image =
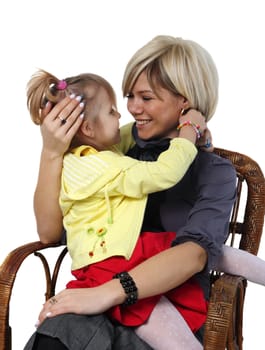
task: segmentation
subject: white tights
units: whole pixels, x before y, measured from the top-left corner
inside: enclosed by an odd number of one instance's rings
[[[154,350],[203,350],[203,346],[199,342],[194,335],[181,315],[168,299],[164,297],[162,297],[154,309],[147,322],[135,329],[136,334],[152,347]],[[245,251],[223,245],[223,254],[219,261],[218,265],[216,269],[218,271],[241,276],[252,282],[265,286],[265,261]]]
[[[265,286],[265,261],[258,257],[245,251],[239,249],[224,245],[223,248],[223,254],[216,269],[216,270],[220,272],[224,272],[235,275],[241,276],[245,278],[249,281]]]
[[[154,350],[203,350],[203,347],[196,338],[179,312],[167,298],[162,297],[154,309],[146,323],[135,329],[136,334],[152,347]]]

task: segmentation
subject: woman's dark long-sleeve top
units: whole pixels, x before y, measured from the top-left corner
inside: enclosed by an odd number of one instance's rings
[[[176,239],[171,243],[174,245],[189,241],[195,242],[201,246],[206,250],[208,258],[207,265],[203,272],[197,275],[196,278],[201,285],[207,299],[209,288],[209,281],[208,274],[210,270],[214,268],[219,258],[222,251],[222,246],[227,237],[231,209],[235,199],[236,189],[236,172],[231,162],[220,157],[213,153],[199,151],[197,156],[182,180],[176,185],[168,190],[149,195],[142,231],[172,231],[176,232]],[[126,154],[132,157],[143,160],[155,160],[162,151],[168,148],[169,143],[169,139],[145,141],[138,138],[135,126],[132,133],[137,144]]]

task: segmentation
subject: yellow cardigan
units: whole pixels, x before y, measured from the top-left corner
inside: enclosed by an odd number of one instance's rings
[[[112,256],[123,256],[128,260],[133,251],[141,229],[148,194],[166,189],[171,187],[181,180],[197,153],[196,147],[186,139],[178,138],[171,140],[169,149],[161,154],[156,162],[139,161],[123,155],[121,151],[126,152],[133,142],[131,135],[131,125],[122,130],[123,142],[110,150],[98,152],[87,144],[74,149],[64,157],[63,168],[61,182],[60,205],[62,210],[64,226],[67,233],[67,244],[72,260],[72,269],[77,269]]]

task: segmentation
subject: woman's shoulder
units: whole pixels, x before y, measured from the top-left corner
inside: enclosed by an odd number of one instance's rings
[[[196,160],[200,165],[204,164],[210,166],[226,165],[226,166],[234,168],[233,167],[233,165],[230,160],[220,156],[214,152],[207,152],[199,149],[198,152],[198,156],[197,154]]]
[[[207,152],[199,150],[198,154],[193,164],[193,172],[203,179],[203,177],[209,181],[213,180],[215,183],[218,179],[223,182],[227,180],[227,181],[231,181],[231,180],[236,178],[236,171],[231,161],[220,156],[213,152]]]

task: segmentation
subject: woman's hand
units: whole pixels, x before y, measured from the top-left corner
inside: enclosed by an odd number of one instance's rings
[[[82,122],[84,104],[80,102],[81,97],[75,97],[71,96],[65,98],[53,107],[49,101],[42,111],[41,120],[42,120],[41,129],[43,144],[40,160],[39,174],[34,196],[34,209],[39,237],[43,243],[58,242],[62,235],[63,230],[62,215],[58,200],[60,191],[61,182],[61,174],[64,154],[68,149],[71,142]]]
[[[67,313],[83,314],[87,315],[98,314],[105,312],[113,306],[121,303],[125,300],[126,296],[118,280],[114,279],[99,286],[91,288],[83,288],[65,289],[50,299],[44,304],[39,316],[39,318],[36,326],[40,325],[43,322],[45,318]]]
[[[71,97],[66,97],[61,101],[53,107],[49,101],[45,107],[42,111],[42,117],[41,131],[43,142],[43,150],[55,156],[62,156],[68,149],[72,139],[76,133],[82,122],[83,118],[83,113],[82,113],[84,106],[83,102],[80,103],[81,97],[79,96],[76,97],[72,95]]]

